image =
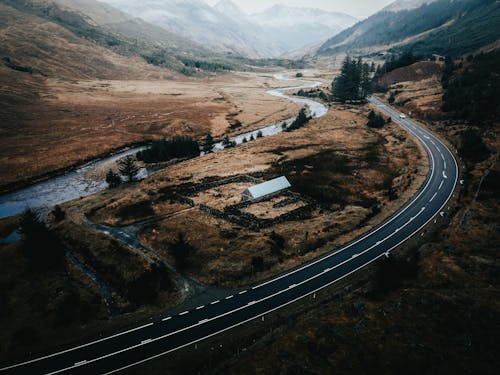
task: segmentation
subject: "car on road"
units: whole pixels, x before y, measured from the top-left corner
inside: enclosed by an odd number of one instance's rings
[[[406,119],[406,115],[405,114],[401,114],[398,116],[402,119]]]

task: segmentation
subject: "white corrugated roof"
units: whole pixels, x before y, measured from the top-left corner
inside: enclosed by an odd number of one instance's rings
[[[248,190],[254,199],[260,198],[291,187],[291,185],[287,178],[283,176],[248,188]]]

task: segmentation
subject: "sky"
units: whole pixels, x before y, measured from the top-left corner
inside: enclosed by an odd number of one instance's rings
[[[233,0],[235,3],[248,13],[256,12],[264,9],[276,4],[280,3],[291,6],[318,8],[333,11],[343,12],[361,19],[369,16],[394,1],[395,0],[279,0],[275,1],[271,0]],[[208,3],[212,5],[216,4],[220,0],[204,0]]]

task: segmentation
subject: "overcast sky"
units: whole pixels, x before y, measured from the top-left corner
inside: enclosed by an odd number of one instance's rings
[[[291,6],[319,8],[327,10],[343,12],[358,18],[365,18],[393,2],[395,0],[276,0],[232,0],[248,13],[251,13],[262,10],[275,4],[280,3]],[[220,0],[206,0],[206,2],[212,5],[216,4]]]

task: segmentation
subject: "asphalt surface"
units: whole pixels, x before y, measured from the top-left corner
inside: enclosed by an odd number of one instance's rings
[[[97,374],[119,372],[205,339],[284,307],[348,276],[381,257],[387,255],[399,245],[420,231],[428,223],[444,214],[447,210],[446,206],[454,191],[458,178],[458,168],[454,156],[439,139],[409,119],[401,119],[398,112],[371,97],[371,102],[402,125],[424,145],[429,155],[430,169],[426,180],[416,195],[407,205],[381,225],[344,247],[319,259],[264,283],[234,293],[225,298],[173,316],[166,316],[160,320],[77,347],[0,369],[0,373],[19,374],[39,374],[58,373]]]

